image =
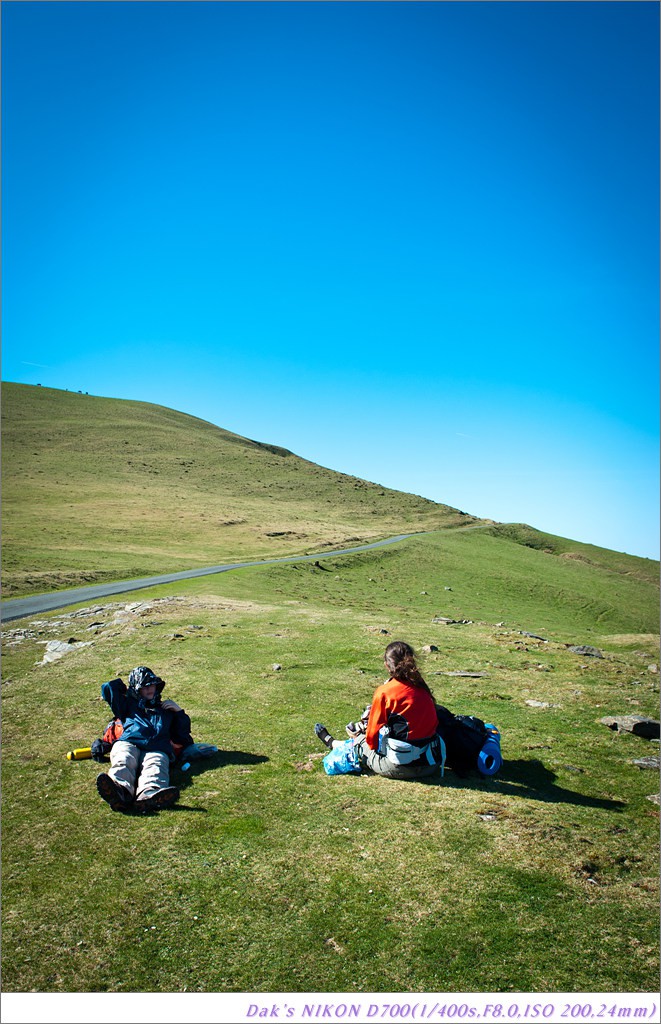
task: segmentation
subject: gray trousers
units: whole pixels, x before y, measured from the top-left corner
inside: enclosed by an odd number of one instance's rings
[[[124,787],[137,802],[151,797],[159,790],[169,787],[169,771],[170,763],[168,755],[162,752],[144,752],[135,745],[120,739],[113,744],[110,753],[111,768],[108,773],[115,783]]]
[[[361,768],[369,770],[381,776],[396,779],[403,779],[410,780],[428,777],[440,771],[440,765],[404,765],[396,763],[374,751],[368,746],[365,737],[355,746]]]

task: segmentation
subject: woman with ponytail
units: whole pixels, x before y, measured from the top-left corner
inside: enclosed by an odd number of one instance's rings
[[[414,779],[432,775],[444,764],[445,754],[443,741],[437,734],[438,719],[434,697],[418,669],[413,649],[403,641],[395,641],[386,648],[384,659],[390,678],[377,688],[372,699],[364,737],[355,733],[355,753],[361,768],[388,777],[402,779]],[[335,741],[323,726],[317,725],[315,730],[320,739],[331,749]]]

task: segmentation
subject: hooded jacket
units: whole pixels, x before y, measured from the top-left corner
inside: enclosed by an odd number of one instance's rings
[[[171,742],[179,744],[184,747],[192,743],[191,721],[188,715],[180,708],[170,707],[168,702],[164,705],[161,700],[161,692],[165,683],[158,681],[156,698],[151,702],[147,703],[126,686],[120,677],[103,684],[101,688],[102,698],[109,704],[114,716],[122,721],[123,729],[121,739],[134,745],[145,752],[162,752],[167,754],[171,761],[175,760]]]

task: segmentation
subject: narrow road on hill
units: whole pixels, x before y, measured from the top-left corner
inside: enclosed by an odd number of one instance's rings
[[[65,590],[22,598],[10,599],[0,602],[0,619],[4,622],[61,608],[80,603],[178,581],[254,566],[306,561],[314,561],[325,558],[361,552],[395,543],[415,534],[404,534],[372,543],[352,548],[307,555],[300,555],[221,565],[200,569],[195,569],[139,579],[112,582]]]
[[[22,598],[10,599],[0,602],[0,621],[5,622],[58,609],[80,603],[178,581],[254,566],[318,560],[331,557],[363,552],[398,542],[413,536],[423,535],[410,533],[396,536],[368,544],[351,548],[306,555],[299,555],[222,565],[199,569],[195,569],[139,579],[112,582],[65,590]],[[478,524],[463,527],[445,528],[455,532],[483,528],[491,524]]]

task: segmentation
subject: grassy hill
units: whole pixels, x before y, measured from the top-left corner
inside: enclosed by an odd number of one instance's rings
[[[370,541],[401,532],[423,531],[480,522],[456,509],[318,466],[281,448],[241,437],[194,417],[152,404],[103,398],[26,385],[2,383],[3,548],[3,581],[5,597],[50,591],[87,583],[150,575],[264,556],[277,556]]]
[[[659,580],[659,563],[654,560],[626,554],[571,540],[546,533],[524,524],[494,524],[486,531],[493,536],[508,540],[525,547],[558,557],[562,560],[577,562],[583,565],[601,568],[609,572],[631,577],[657,584]]]
[[[442,532],[420,536],[370,553],[369,559],[357,554],[332,559],[336,577],[327,582],[328,564],[311,579],[304,566],[293,564],[274,568],[272,578],[282,579],[290,596],[336,604],[338,608],[353,606],[379,614],[382,602],[430,622],[434,617],[506,623],[508,627],[541,634],[551,640],[564,640],[568,643],[591,643],[587,635],[658,634],[659,580],[648,581],[631,574],[618,573],[594,564],[562,559],[517,544],[483,530]],[[238,578],[232,582],[233,589],[248,586]]]

